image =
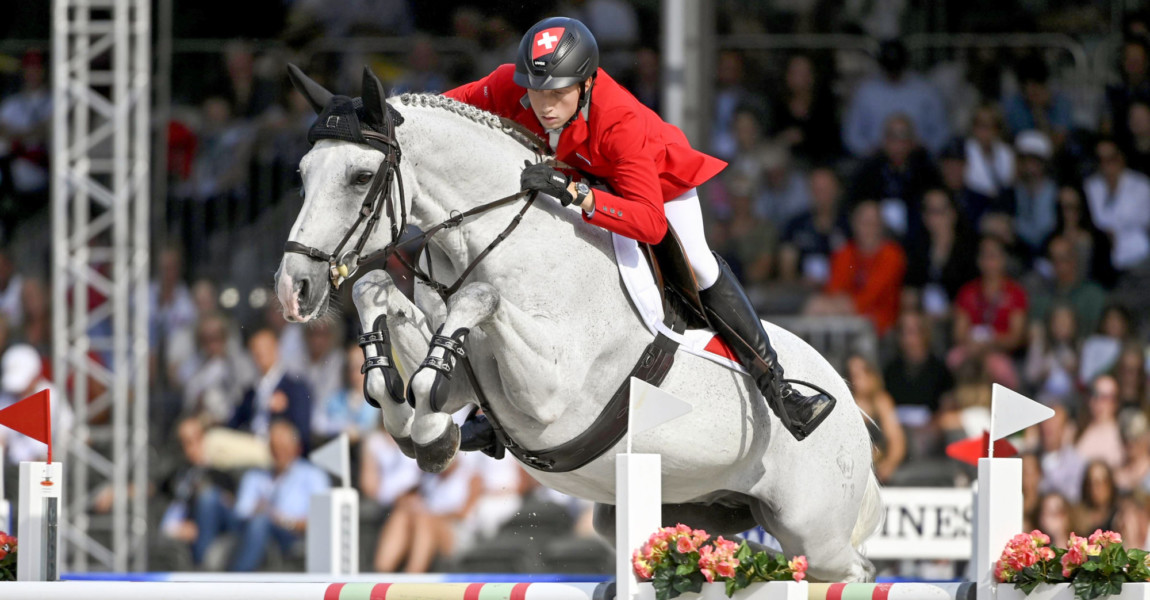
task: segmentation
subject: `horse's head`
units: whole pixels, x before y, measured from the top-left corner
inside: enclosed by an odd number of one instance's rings
[[[288,72],[293,85],[309,102],[319,116],[309,131],[308,139],[314,146],[300,161],[304,203],[292,228],[276,278],[276,290],[287,321],[306,322],[322,314],[327,309],[331,290],[355,271],[360,257],[385,245],[391,225],[375,190],[391,183],[386,170],[398,167],[398,145],[394,137],[394,129],[403,119],[386,101],[382,84],[368,68],[364,70],[362,99],[332,94],[293,65],[289,65]],[[396,154],[393,162],[389,150]]]

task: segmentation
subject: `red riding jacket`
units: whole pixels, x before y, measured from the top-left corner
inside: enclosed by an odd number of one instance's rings
[[[616,193],[595,190],[595,213],[587,221],[640,242],[657,243],[665,236],[667,224],[662,204],[716,176],[726,166],[725,162],[693,149],[680,129],[664,122],[600,68],[592,91],[589,110],[580,113],[561,133],[556,151],[558,159],[607,182]],[[529,105],[525,89],[513,82],[514,65],[508,64],[500,67],[484,78],[449,91],[445,95],[515,121],[546,139],[547,135]]]

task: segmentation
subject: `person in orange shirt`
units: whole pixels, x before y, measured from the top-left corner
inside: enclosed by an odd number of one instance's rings
[[[903,280],[906,270],[906,256],[901,247],[886,237],[878,202],[868,200],[859,203],[854,209],[851,221],[853,236],[852,240],[834,253],[831,260],[830,276],[823,294],[812,299],[807,308],[807,315],[860,315],[870,319],[879,335],[883,335],[897,320]]]

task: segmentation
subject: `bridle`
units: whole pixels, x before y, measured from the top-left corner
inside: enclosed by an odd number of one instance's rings
[[[333,289],[338,289],[342,282],[354,275],[360,265],[396,254],[403,266],[420,281],[440,294],[445,300],[457,291],[464,281],[483,259],[512,233],[536,199],[536,192],[521,191],[461,212],[455,212],[448,218],[417,235],[403,239],[408,216],[400,164],[402,153],[395,131],[396,121],[392,111],[386,109],[382,133],[367,128],[360,131],[368,144],[384,153],[384,157],[374,175],[354,222],[331,253],[291,240],[285,243],[284,253],[297,253],[328,264],[329,279]],[[431,260],[428,256],[426,273],[419,265],[419,257],[427,253],[430,240],[439,232],[460,226],[465,219],[517,201],[526,197],[527,201],[500,234],[467,265],[452,284],[444,284],[435,279]],[[508,119],[501,119],[503,126],[510,129],[518,141],[540,156],[547,145],[532,132]],[[378,223],[382,213],[390,220],[390,242],[379,250],[363,255],[363,249]],[[413,262],[395,250],[412,244],[418,244]],[[351,250],[342,253],[362,223],[363,229]],[[563,163],[546,157],[559,168],[566,167]],[[398,194],[398,203],[392,192],[394,183]]]

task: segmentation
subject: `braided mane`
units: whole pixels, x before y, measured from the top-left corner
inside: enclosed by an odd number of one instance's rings
[[[427,93],[404,93],[399,96],[399,100],[403,105],[443,109],[480,124],[502,132],[528,148],[536,152],[548,148],[541,138],[529,132],[530,137],[517,129],[508,125],[509,121],[495,114],[457,100],[439,94]],[[548,150],[545,154],[551,154]]]

